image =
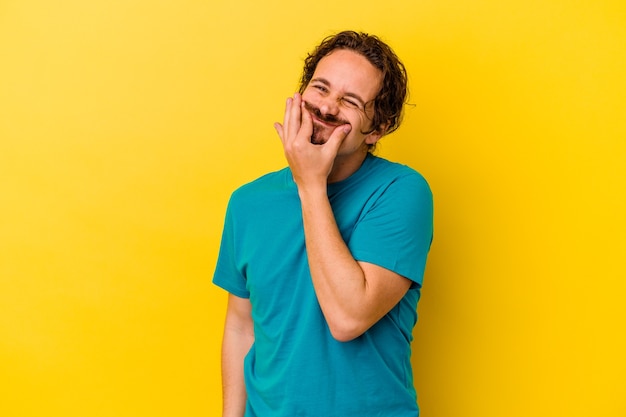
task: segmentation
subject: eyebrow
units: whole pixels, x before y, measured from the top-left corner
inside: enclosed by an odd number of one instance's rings
[[[345,91],[344,96],[351,97],[359,101],[362,106],[365,107],[366,103],[358,94],[350,92],[346,92]],[[331,87],[331,83],[326,79],[321,77],[319,77],[311,79],[311,82],[319,82],[327,86],[327,87]]]

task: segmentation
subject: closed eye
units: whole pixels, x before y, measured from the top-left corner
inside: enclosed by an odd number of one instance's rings
[[[360,108],[359,104],[355,101],[347,99],[345,97],[341,100],[349,107],[354,108]]]

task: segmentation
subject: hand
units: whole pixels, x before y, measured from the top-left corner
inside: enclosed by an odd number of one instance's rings
[[[336,127],[326,143],[320,145],[311,143],[311,137],[313,133],[312,115],[304,107],[304,102],[297,92],[293,97],[287,99],[283,125],[275,122],[274,126],[281,140],[287,160],[291,169],[295,181],[298,187],[321,186],[325,188],[340,146],[352,127],[347,124]]]

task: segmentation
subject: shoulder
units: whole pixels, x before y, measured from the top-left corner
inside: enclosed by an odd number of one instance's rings
[[[291,180],[290,171],[287,167],[280,170],[266,174],[237,188],[231,195],[231,203],[242,200],[245,201],[251,198],[254,198],[259,195],[264,195],[272,191],[279,191],[289,188]]]
[[[432,196],[432,192],[429,183],[421,173],[409,166],[372,155],[369,157],[367,177],[372,180],[379,181],[383,183],[392,190],[398,190],[399,192],[411,190],[420,194],[424,197]]]

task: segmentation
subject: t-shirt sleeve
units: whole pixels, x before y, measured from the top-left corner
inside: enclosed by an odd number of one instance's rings
[[[397,178],[388,185],[367,210],[356,225],[348,244],[353,256],[356,260],[372,263],[393,271],[413,281],[415,285],[422,286],[425,266],[433,235],[433,200],[430,188],[425,179],[416,172]]]
[[[219,253],[217,262],[213,278],[213,283],[236,296],[243,298],[249,298],[250,294],[246,286],[246,278],[242,270],[237,265],[237,249],[236,242],[237,226],[235,213],[236,209],[235,194],[230,199],[226,213]]]

